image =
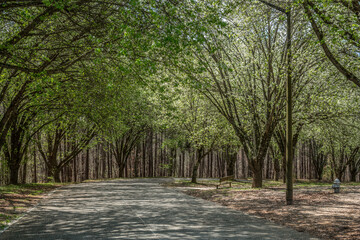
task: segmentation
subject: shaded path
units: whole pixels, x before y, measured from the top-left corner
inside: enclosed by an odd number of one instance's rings
[[[129,180],[110,181],[95,183],[86,183],[68,186],[57,190],[50,198],[42,203],[35,209],[17,223],[13,225],[1,235],[0,239],[144,239],[309,239],[308,235],[286,228],[274,225],[264,220],[249,216],[214,204],[201,199],[196,199],[171,189],[161,187],[158,183],[166,179],[133,179]]]

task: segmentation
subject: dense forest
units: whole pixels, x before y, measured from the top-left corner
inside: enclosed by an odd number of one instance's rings
[[[360,91],[360,2],[355,0],[244,0],[208,1],[116,0],[107,1],[61,0],[8,0],[0,3],[0,184],[11,184],[54,181],[61,182],[123,177],[191,177],[194,183],[197,177],[213,178],[233,175],[237,178],[251,178],[255,187],[262,187],[262,179],[272,179],[292,183],[291,178],[327,180],[359,181],[360,163]]]

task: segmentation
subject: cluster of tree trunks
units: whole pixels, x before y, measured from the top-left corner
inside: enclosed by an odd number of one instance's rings
[[[228,148],[210,150],[204,149],[173,149],[162,146],[166,137],[164,133],[156,133],[149,131],[146,136],[133,147],[126,162],[123,167],[119,168],[116,157],[111,150],[111,144],[105,143],[100,143],[88,149],[84,149],[73,157],[65,166],[60,169],[56,180],[64,182],[79,182],[89,179],[103,179],[120,177],[186,177],[215,178],[233,175],[237,178],[247,178],[253,176],[243,149],[235,152]],[[325,179],[332,180],[341,173],[341,181],[359,181],[359,161],[354,161],[344,168],[338,160],[337,166],[333,167],[333,162],[330,155],[326,156],[321,150],[321,145],[311,139],[304,142],[300,142],[295,152],[294,163],[294,178],[299,179]],[[18,172],[17,182],[46,182],[52,170],[46,162],[43,155],[37,146],[32,146],[25,153],[25,161],[21,162]],[[270,149],[265,157],[262,179],[282,179],[284,175],[281,153],[277,155]],[[0,163],[0,184],[9,184],[11,174],[3,159]],[[70,144],[60,143],[57,155],[66,157],[64,153],[75,147]],[[357,149],[343,158],[349,160]],[[332,166],[334,171],[329,171]]]

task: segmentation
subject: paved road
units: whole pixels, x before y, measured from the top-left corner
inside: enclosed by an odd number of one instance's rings
[[[166,180],[156,179],[137,179],[131,180],[110,181],[97,183],[87,183],[68,186],[57,190],[50,198],[44,201],[35,209],[0,235],[0,239],[14,239],[18,240],[33,239],[182,239],[311,239],[308,235],[286,228],[278,226],[257,218],[249,216],[233,210],[228,209],[200,199],[196,199],[172,189],[161,187],[158,183]]]

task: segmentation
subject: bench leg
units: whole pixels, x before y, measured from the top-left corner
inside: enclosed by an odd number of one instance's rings
[[[231,189],[231,185],[232,183],[230,182],[229,184]]]

